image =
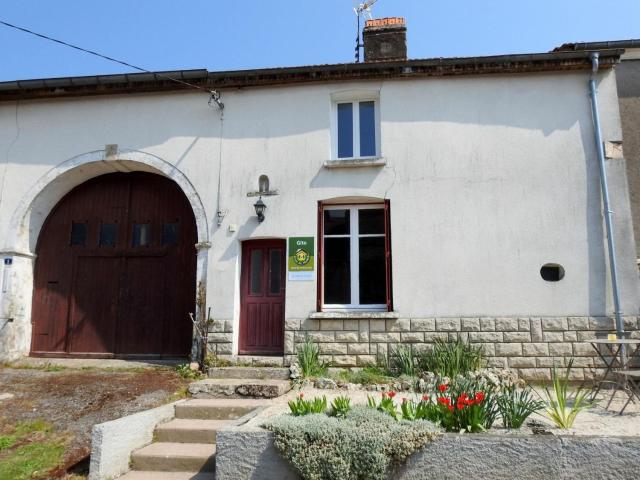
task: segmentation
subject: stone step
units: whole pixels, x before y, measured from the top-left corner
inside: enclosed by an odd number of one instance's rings
[[[291,388],[291,384],[289,380],[237,379],[206,379],[197,382],[191,383],[188,388],[189,393],[197,397],[238,398],[246,397],[257,398],[273,398],[278,397],[288,392]]]
[[[249,413],[257,408],[268,404],[268,400],[250,399],[195,399],[180,403],[175,405],[175,417],[179,419],[227,420],[238,419]]]
[[[289,380],[290,376],[290,372],[288,368],[270,367],[213,367],[208,370],[208,377],[216,379],[261,379],[284,380]]]
[[[171,472],[213,472],[215,468],[215,444],[191,443],[159,442],[154,443],[132,453],[131,460],[133,470]]]
[[[215,476],[213,472],[168,472],[146,471],[131,471],[117,478],[119,480],[214,480]]]
[[[157,441],[162,442],[189,443],[216,443],[216,434],[218,430],[235,422],[228,420],[182,419],[178,418],[157,426],[155,431]]]

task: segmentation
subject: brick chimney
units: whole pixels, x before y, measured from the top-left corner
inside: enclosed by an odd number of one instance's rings
[[[406,28],[405,19],[401,17],[389,17],[380,19],[367,20],[363,32],[365,58],[365,62],[394,61],[403,60],[407,60]]]

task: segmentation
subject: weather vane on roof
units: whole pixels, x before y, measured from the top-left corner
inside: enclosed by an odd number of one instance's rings
[[[357,31],[355,53],[355,59],[356,63],[360,63],[360,49],[364,46],[361,40],[361,34],[360,23],[361,17],[368,16],[369,19],[372,19],[371,10],[372,5],[376,3],[379,0],[368,0],[361,3],[358,2],[356,7],[354,7],[354,11],[356,15],[357,19]]]

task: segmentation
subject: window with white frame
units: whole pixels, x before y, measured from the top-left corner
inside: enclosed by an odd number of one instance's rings
[[[365,94],[356,94],[352,93],[333,96],[333,157],[337,159],[374,158],[379,156],[379,112],[377,95],[371,93]]]
[[[340,310],[358,310],[381,311],[391,310],[391,278],[389,216],[389,205],[385,204],[349,205],[321,205],[320,211],[321,253],[321,284],[319,306],[323,311]]]

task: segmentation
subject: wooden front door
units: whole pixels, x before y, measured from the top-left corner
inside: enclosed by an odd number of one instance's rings
[[[284,342],[284,328],[286,249],[284,240],[252,240],[243,242],[242,253],[241,286],[240,345],[240,354],[282,355]]]
[[[177,184],[159,175],[138,172],[107,174],[91,180],[77,187],[61,200],[46,220],[39,237],[34,277],[32,355],[156,356],[186,356],[191,348],[192,324],[188,315],[195,307],[196,252],[194,246],[197,240],[195,220],[189,203]]]

